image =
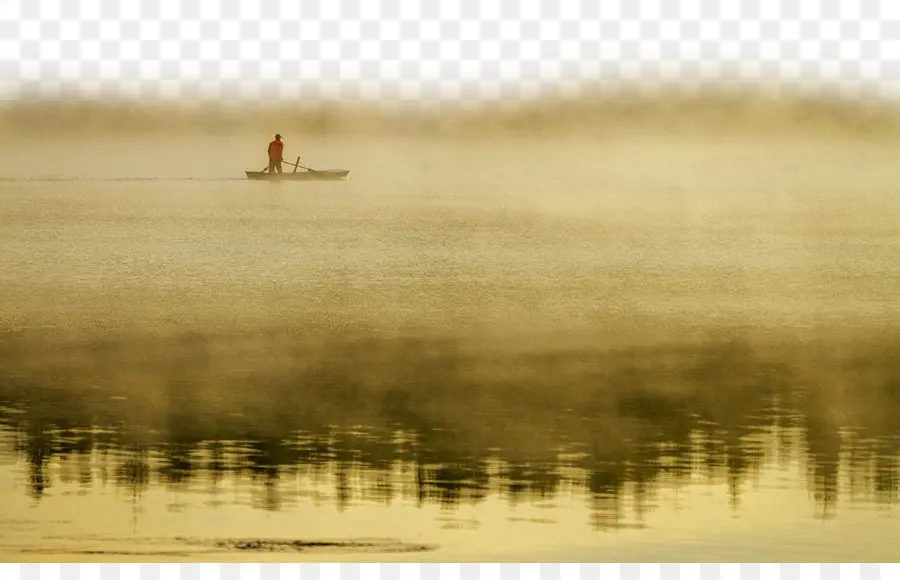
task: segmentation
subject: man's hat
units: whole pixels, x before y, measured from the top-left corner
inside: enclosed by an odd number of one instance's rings
[[[281,135],[280,134],[276,134],[275,137],[277,139],[281,139]]]

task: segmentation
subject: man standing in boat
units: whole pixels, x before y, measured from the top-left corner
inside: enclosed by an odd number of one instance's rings
[[[282,172],[282,165],[284,146],[280,134],[275,134],[275,140],[270,143],[268,147],[269,165],[268,169],[270,174],[273,174],[277,171],[280,175]]]

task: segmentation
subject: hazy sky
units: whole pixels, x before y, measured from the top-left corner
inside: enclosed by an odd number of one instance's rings
[[[186,2],[179,0],[128,3],[117,0],[0,0],[0,97],[9,98],[33,90],[48,96],[73,93],[106,96],[246,98],[273,97],[411,98],[520,97],[595,81],[612,88],[624,81],[687,81],[698,78],[778,81],[817,90],[827,86],[855,93],[863,89],[900,97],[900,4],[894,0],[843,2],[756,0],[745,2],[638,0],[581,0],[557,2],[498,0],[466,3],[456,0],[429,3],[398,0],[383,2]]]

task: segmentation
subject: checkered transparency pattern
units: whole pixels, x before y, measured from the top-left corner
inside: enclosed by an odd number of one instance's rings
[[[158,98],[273,99],[435,99],[528,97],[538,92],[572,92],[591,84],[610,91],[637,82],[675,88],[703,81],[787,83],[798,89],[870,90],[882,95],[900,96],[900,1],[841,2],[761,0],[722,3],[714,0],[564,0],[556,2],[494,0],[423,2],[408,0],[371,2],[211,2],[172,0],[128,2],[113,0],[0,0],[0,94],[7,97],[34,92],[50,97],[68,94]]]
[[[127,564],[123,565],[75,564],[0,564],[0,577],[4,580],[269,580],[474,580],[479,579],[506,580],[748,580],[886,580],[900,577],[900,565],[896,564],[664,564],[477,564],[276,564]]]

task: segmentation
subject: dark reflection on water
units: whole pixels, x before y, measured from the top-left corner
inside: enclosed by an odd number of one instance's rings
[[[817,515],[833,517],[839,501],[892,505],[900,495],[900,358],[895,340],[794,342],[727,339],[650,347],[510,350],[482,348],[454,339],[364,336],[313,337],[274,332],[244,336],[187,334],[175,338],[125,337],[79,341],[6,335],[0,345],[0,455],[26,458],[29,491],[37,501],[58,483],[88,488],[98,483],[117,486],[138,497],[153,486],[216,495],[226,482],[248,486],[256,507],[277,511],[307,499],[335,502],[342,509],[359,502],[390,503],[399,498],[451,508],[496,494],[511,503],[528,502],[552,507],[554,499],[574,488],[586,494],[592,527],[612,530],[625,524],[622,515],[627,502],[638,519],[656,505],[659,490],[700,481],[727,482],[732,506],[740,510],[742,492],[766,466],[802,461]],[[334,489],[326,498],[302,482],[330,480]]]

